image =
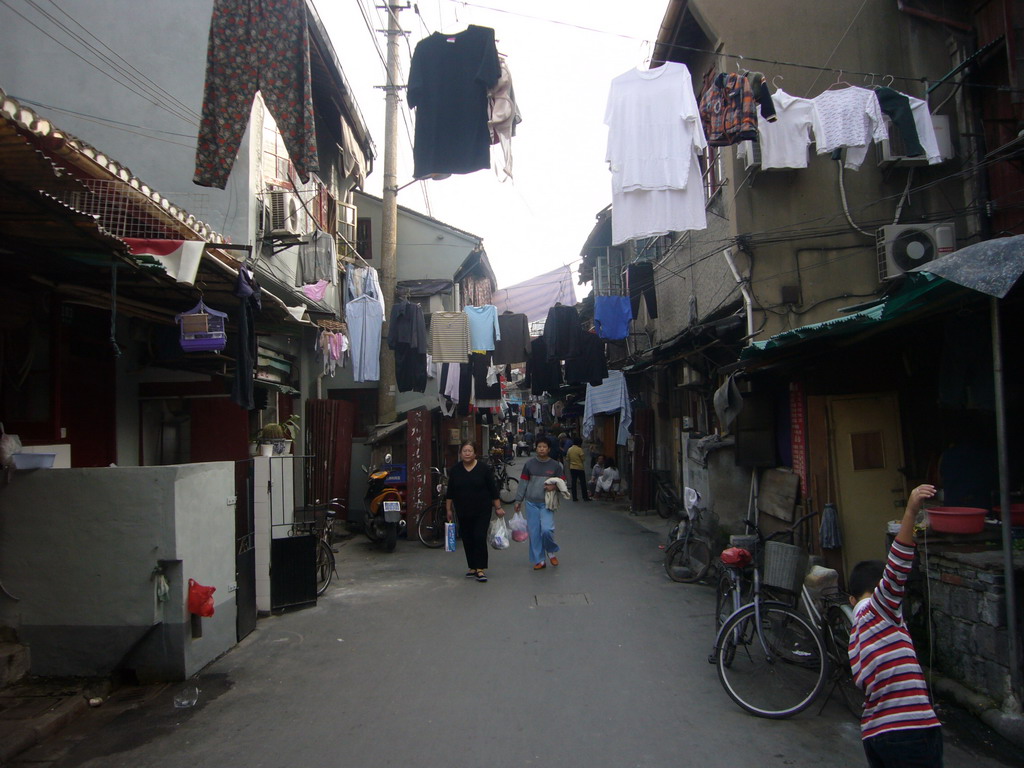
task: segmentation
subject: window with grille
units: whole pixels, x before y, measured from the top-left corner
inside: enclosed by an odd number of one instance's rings
[[[720,147],[708,146],[704,155],[699,158],[706,201],[710,202],[720,191],[724,185],[724,167]]]
[[[357,219],[355,229],[355,242],[357,251],[364,259],[369,260],[373,258],[372,235],[372,220],[367,217]]]
[[[623,277],[624,259],[621,249],[613,248],[607,248],[604,253],[597,256],[594,269],[594,289],[595,295],[624,295]]]

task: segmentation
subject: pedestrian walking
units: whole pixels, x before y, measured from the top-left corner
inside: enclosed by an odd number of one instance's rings
[[[568,450],[566,456],[571,479],[571,494],[573,502],[578,501],[577,490],[577,483],[579,484],[584,502],[590,502],[587,486],[587,480],[585,470],[585,458],[582,446],[582,439],[576,436],[572,441],[572,445]]]
[[[940,723],[931,705],[925,680],[903,614],[905,587],[915,556],[914,527],[922,502],[936,494],[935,486],[921,485],[912,491],[886,563],[877,560],[859,562],[851,571],[849,584],[854,612],[854,622],[850,637],[849,654],[854,681],[864,690],[865,700],[861,723],[861,734],[868,763],[871,768],[940,768],[943,764],[943,743]]]
[[[459,528],[469,570],[465,574],[467,578],[474,578],[479,582],[487,582],[486,570],[488,566],[488,550],[486,539],[492,508],[499,517],[504,516],[494,475],[490,468],[477,460],[476,450],[473,442],[465,442],[460,447],[460,461],[449,472],[446,500],[447,521],[453,522],[453,508],[458,517]]]
[[[535,571],[546,568],[546,560],[550,559],[551,565],[557,567],[559,563],[556,553],[561,549],[554,540],[555,523],[553,511],[547,506],[545,496],[545,484],[549,478],[564,478],[562,464],[550,458],[551,439],[547,437],[538,437],[535,443],[536,456],[530,459],[524,464],[517,492],[514,510],[519,512],[525,503],[529,535],[529,557]]]

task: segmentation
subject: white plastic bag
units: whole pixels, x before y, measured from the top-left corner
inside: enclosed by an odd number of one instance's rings
[[[528,527],[527,521],[520,512],[515,512],[508,524],[508,528],[514,531],[527,531]]]
[[[0,467],[5,467],[12,462],[12,455],[21,451],[22,445],[19,436],[5,433],[2,422],[0,423]]]
[[[488,542],[492,548],[499,550],[507,549],[510,545],[510,539],[509,532],[503,517],[498,517],[491,522],[488,531]]]

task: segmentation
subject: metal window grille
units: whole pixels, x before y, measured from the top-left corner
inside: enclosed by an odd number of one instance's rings
[[[613,248],[606,248],[604,252],[596,257],[594,272],[594,291],[596,296],[624,295],[623,273],[624,263],[622,250]]]

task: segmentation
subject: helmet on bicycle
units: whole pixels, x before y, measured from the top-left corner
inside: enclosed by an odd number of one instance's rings
[[[741,567],[749,565],[752,561],[752,555],[748,550],[737,547],[731,547],[724,550],[721,554],[720,558],[723,564],[730,566]]]

